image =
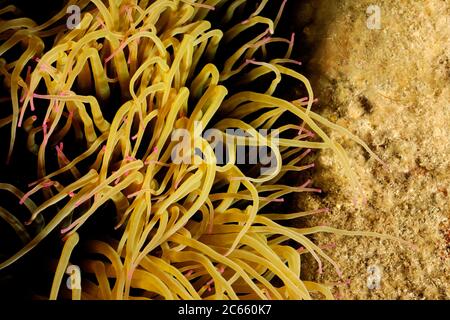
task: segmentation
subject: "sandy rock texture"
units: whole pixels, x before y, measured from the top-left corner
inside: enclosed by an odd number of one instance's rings
[[[355,192],[343,176],[341,168],[331,152],[320,152],[316,161],[318,167],[314,175],[314,184],[324,189],[323,194],[302,196],[299,200],[301,208],[329,207],[331,211],[306,221],[311,225],[327,225],[348,230],[374,231],[399,237],[414,244],[416,248],[405,246],[395,241],[366,237],[345,237],[323,234],[314,237],[318,243],[328,248],[327,253],[341,266],[345,281],[341,281],[329,264],[322,275],[306,271],[308,277],[323,282],[336,285],[336,297],[351,299],[450,299],[450,57],[450,2],[445,0],[402,0],[398,1],[378,0],[320,0],[299,2],[297,22],[303,29],[304,46],[313,49],[307,58],[308,72],[319,101],[316,111],[362,138],[389,167],[384,167],[348,138],[334,132],[328,132],[346,148],[367,200],[366,206],[355,206],[352,201]],[[366,10],[373,4],[380,10],[380,29],[374,28],[373,9]],[[373,277],[374,267],[380,276],[379,285],[368,285],[368,278]]]

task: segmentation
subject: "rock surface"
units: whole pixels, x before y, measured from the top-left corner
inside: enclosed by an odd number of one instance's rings
[[[372,231],[396,236],[415,244],[415,250],[398,242],[367,237],[345,237],[322,234],[314,237],[320,245],[336,244],[326,251],[341,267],[346,281],[341,281],[329,264],[322,275],[306,270],[306,277],[335,285],[336,298],[359,299],[450,299],[450,143],[450,2],[441,0],[413,1],[320,0],[302,2],[299,9],[298,23],[304,28],[303,37],[307,46],[313,48],[308,66],[315,92],[320,101],[316,108],[320,114],[346,128],[364,140],[377,155],[389,165],[387,169],[374,160],[360,147],[347,138],[335,132],[328,132],[346,148],[367,199],[366,206],[355,206],[351,201],[355,192],[344,177],[336,159],[331,152],[320,152],[317,161],[317,169],[314,175],[315,185],[324,189],[323,195],[306,195],[299,199],[301,206],[309,208],[329,207],[331,212],[309,219],[307,223],[311,225],[327,225],[342,229]],[[367,280],[374,267],[379,271],[382,279],[379,286],[368,286]],[[373,24],[377,7],[380,11],[380,28]]]

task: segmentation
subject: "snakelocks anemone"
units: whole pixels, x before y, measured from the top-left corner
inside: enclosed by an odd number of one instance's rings
[[[292,212],[280,204],[291,194],[317,191],[309,181],[298,182],[292,176],[313,167],[303,161],[311,150],[332,149],[345,174],[358,193],[358,182],[343,147],[330,139],[325,130],[337,130],[365,148],[370,155],[380,161],[364,142],[346,130],[328,121],[312,110],[314,100],[311,84],[298,70],[299,63],[293,55],[295,35],[288,39],[277,37],[277,27],[282,19],[286,1],[202,0],[70,0],[63,9],[42,25],[22,16],[13,4],[0,9],[0,74],[9,97],[2,98],[1,140],[6,142],[4,172],[17,161],[33,169],[31,176],[1,183],[0,218],[23,244],[20,249],[1,259],[0,269],[10,269],[52,234],[59,258],[48,270],[54,276],[46,298],[99,299],[288,299],[333,298],[330,286],[302,280],[301,261],[305,254],[314,257],[320,270],[324,261],[340,269],[309,236],[318,232],[391,238],[374,233],[337,230],[330,227],[299,228],[295,220],[322,211]],[[289,98],[283,83],[302,88],[306,97]],[[113,213],[114,225],[101,225]],[[83,230],[89,222],[91,231],[83,238]]]

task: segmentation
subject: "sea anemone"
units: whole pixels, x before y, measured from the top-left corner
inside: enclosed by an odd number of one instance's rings
[[[280,206],[291,194],[318,191],[309,181],[298,183],[295,177],[314,166],[304,162],[311,150],[331,148],[350,181],[358,191],[358,182],[343,147],[330,139],[325,128],[343,133],[365,148],[371,156],[382,162],[359,138],[312,111],[314,97],[310,83],[298,70],[300,63],[293,57],[295,34],[288,39],[275,36],[287,1],[171,0],[72,0],[46,23],[39,25],[27,18],[19,17],[15,6],[8,6],[0,10],[1,23],[0,72],[5,86],[10,93],[9,114],[0,120],[2,140],[9,140],[7,160],[13,168],[15,157],[37,171],[24,179],[29,188],[25,193],[12,184],[2,182],[0,189],[15,196],[21,210],[28,209],[28,218],[22,219],[18,209],[0,207],[0,217],[12,228],[23,244],[20,250],[2,262],[0,269],[7,268],[28,253],[51,234],[59,236],[63,244],[49,295],[50,299],[69,297],[80,299],[308,299],[317,294],[333,299],[329,286],[301,279],[301,255],[313,255],[320,268],[325,260],[339,270],[335,262],[307,236],[319,232],[330,232],[335,234],[381,236],[375,233],[342,231],[329,227],[299,228],[295,221],[299,218],[324,211],[320,209],[310,212],[288,212],[288,206]],[[80,9],[79,24],[72,28],[66,24],[68,6]],[[266,162],[242,163],[240,156],[264,151]],[[296,97],[288,90],[294,86],[301,87],[306,97]],[[78,276],[79,285],[61,286],[67,272],[75,285]],[[216,156],[220,145],[226,155],[222,160]],[[114,212],[114,226],[104,222]],[[91,232],[82,233],[89,221]]]

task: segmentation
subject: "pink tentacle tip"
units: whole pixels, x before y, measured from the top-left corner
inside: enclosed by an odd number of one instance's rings
[[[186,277],[190,277],[192,275],[194,271],[193,270],[189,270],[185,275]]]
[[[308,167],[306,168],[310,169],[311,168],[315,168],[316,164],[315,166],[315,163],[312,163],[306,166]]]
[[[304,188],[308,186],[312,183],[312,179],[308,179],[304,184],[300,186],[300,188]]]
[[[45,188],[48,188],[54,185],[56,183],[52,181],[48,181],[50,182],[46,182],[41,185]]]
[[[260,44],[263,45],[268,44],[272,38],[269,34],[268,36],[264,37]]]
[[[126,196],[128,197],[126,198],[130,199],[136,197],[140,192],[141,191],[136,191],[138,192],[135,192]]]
[[[64,145],[63,142],[59,142],[61,143],[58,145],[56,145],[56,149],[58,153],[62,152],[63,150]]]
[[[75,195],[75,193],[74,192],[70,192],[68,193],[69,197],[73,198]]]
[[[297,252],[302,253],[306,250],[305,249],[303,246],[300,246],[297,250]]]
[[[246,59],[245,64],[244,62],[244,67],[250,64],[255,64],[256,62],[256,60],[252,58],[253,59]]]
[[[110,56],[106,58],[104,62],[105,62],[106,65],[108,62],[114,58],[114,57],[118,52],[123,51],[123,50],[126,46],[127,45],[125,40],[123,40],[117,49],[112,53],[111,54]]]
[[[274,199],[266,198],[260,198],[260,200],[264,201],[268,201],[269,203],[273,202],[280,203],[284,202],[284,198],[278,198]]]
[[[154,147],[153,149],[153,153],[158,153],[159,151],[158,147]]]
[[[319,263],[318,272],[319,275],[322,275],[323,273],[323,268],[321,263]]]
[[[23,88],[23,92],[21,97],[19,101],[20,103],[24,103],[22,102],[26,99],[25,98],[28,94],[28,90],[25,88]]]
[[[47,131],[48,126],[46,121],[45,120],[42,124],[42,127],[44,131],[45,134]]]
[[[35,109],[34,101],[34,97],[32,94],[31,96],[30,103],[31,111],[33,111],[34,113]]]
[[[214,11],[215,9],[216,8],[212,5],[205,4],[193,2],[192,4],[191,2],[191,5],[197,7],[206,9]]]
[[[63,227],[60,231],[60,233],[63,234],[67,233],[72,227],[72,225],[69,226],[64,228]]]

